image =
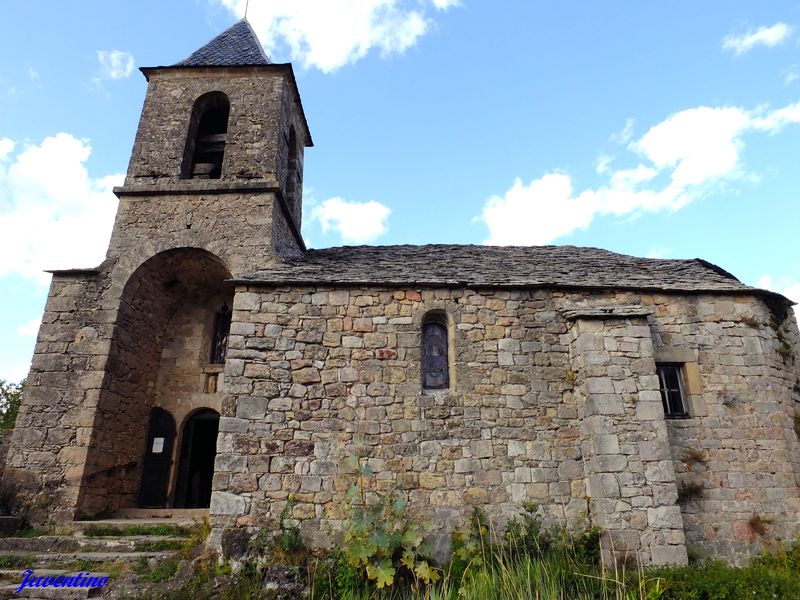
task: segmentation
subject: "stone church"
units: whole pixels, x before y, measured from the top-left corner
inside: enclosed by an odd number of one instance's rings
[[[593,248],[565,246],[504,247],[447,245],[305,248],[301,231],[304,150],[313,144],[291,64],[272,64],[244,19],[175,65],[140,69],[149,84],[124,186],[115,189],[119,206],[106,258],[97,268],[54,271],[25,394],[3,472],[34,523],[68,524],[77,519],[112,516],[130,508],[207,510],[218,547],[228,532],[273,527],[289,496],[306,541],[320,545],[345,514],[345,492],[355,478],[346,459],[359,451],[372,466],[376,487],[403,493],[445,553],[450,533],[476,506],[501,523],[527,502],[539,504],[550,522],[572,527],[599,525],[618,549],[635,553],[643,564],[684,563],[690,547],[734,561],[769,544],[794,540],[800,532],[800,480],[798,332],[789,299],[744,285],[728,272],[706,261],[642,259]]]

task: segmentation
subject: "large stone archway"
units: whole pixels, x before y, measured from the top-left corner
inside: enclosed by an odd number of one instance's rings
[[[112,514],[121,508],[136,506],[140,483],[150,412],[153,407],[163,403],[164,377],[160,373],[176,363],[168,354],[175,345],[189,346],[203,341],[204,327],[212,327],[215,306],[233,295],[225,282],[232,276],[220,259],[205,250],[193,248],[181,248],[162,252],[144,262],[130,277],[123,290],[109,355],[104,386],[99,398],[78,501],[78,515]],[[201,324],[200,332],[184,332],[186,314]],[[206,356],[208,348],[191,348],[198,358]],[[202,368],[198,367],[198,377],[202,377]]]

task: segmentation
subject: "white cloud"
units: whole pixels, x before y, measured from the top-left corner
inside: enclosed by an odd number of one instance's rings
[[[652,127],[640,138],[627,146],[632,158],[645,159],[634,167],[611,170],[609,157],[601,156],[595,168],[598,173],[607,177],[606,184],[574,194],[571,177],[551,172],[525,186],[518,178],[504,196],[492,196],[486,202],[479,219],[485,222],[489,230],[488,244],[545,244],[590,225],[595,216],[606,215],[635,217],[644,212],[675,211],[711,190],[725,180],[745,176],[741,161],[745,133],[761,131],[775,134],[788,125],[800,123],[800,102],[770,111],[763,107],[750,111],[736,107],[696,107],[674,114]]]
[[[711,178],[721,176],[733,171],[737,165],[741,143],[739,136],[749,123],[750,115],[741,109],[732,107],[718,108],[700,107],[682,111],[671,116],[651,129],[630,147],[651,159],[657,168],[673,167],[672,180],[678,186],[698,185]]]
[[[640,164],[636,168],[617,171],[613,173],[610,180],[612,188],[619,189],[629,189],[635,187],[641,183],[645,183],[653,179],[659,173],[656,169]]]
[[[100,49],[97,54],[100,65],[103,78],[110,79],[121,79],[129,77],[133,71],[134,67],[134,57],[129,53],[124,51],[116,50],[105,51]]]
[[[41,317],[37,317],[26,324],[18,327],[17,331],[20,335],[29,336],[36,336],[42,321]]]
[[[787,297],[796,303],[800,304],[800,283],[795,283],[785,287],[783,293]]]
[[[628,118],[623,129],[612,134],[608,139],[612,142],[623,145],[628,143],[633,138],[633,130],[635,122],[634,118]]]
[[[87,141],[77,139],[66,132],[47,138],[39,145],[29,145],[20,149],[5,169],[0,165],[0,245],[0,278],[12,272],[44,284],[50,279],[42,270],[95,266],[102,261],[113,223],[117,202],[111,187],[122,183],[123,175],[114,175],[97,179],[90,178],[84,164],[92,150]]]
[[[491,232],[487,244],[508,245],[544,244],[554,239],[590,224],[594,211],[592,199],[585,196],[574,198],[570,177],[562,174],[548,174],[526,186],[518,178],[502,198],[497,196],[489,198],[484,208],[482,217]]]
[[[431,4],[406,0],[272,0],[268,2],[251,2],[246,15],[270,56],[282,45],[287,46],[291,60],[298,60],[306,67],[315,67],[327,73],[361,59],[374,49],[384,56],[400,53],[413,46],[430,28],[432,23],[428,9],[445,10],[459,4],[459,0],[431,0]],[[246,0],[217,0],[238,17],[244,16]]]
[[[755,30],[750,30],[746,33],[741,35],[728,35],[723,40],[723,49],[731,51],[738,56],[747,52],[757,46],[762,45],[769,47],[773,47],[782,43],[788,39],[792,32],[792,27],[784,23],[780,22],[769,27],[763,26]]]
[[[773,111],[767,111],[761,110],[754,113],[751,119],[751,126],[755,129],[768,131],[773,134],[777,133],[787,125],[800,123],[800,102],[794,103]]]
[[[770,275],[766,274],[759,278],[755,285],[758,288],[771,290],[781,294],[800,305],[800,282],[793,282],[785,278],[775,282]]]
[[[616,157],[608,155],[602,153],[598,158],[596,164],[596,172],[599,174],[604,174],[609,172],[611,164]]]
[[[312,209],[311,217],[320,222],[324,234],[331,228],[339,233],[343,242],[361,244],[373,241],[386,232],[388,227],[387,223],[391,210],[377,201],[359,202],[350,202],[341,198],[335,197],[326,200]]]
[[[647,252],[646,256],[647,258],[662,259],[667,257],[672,252],[672,248],[665,247],[663,248],[652,248]]]
[[[6,138],[0,138],[0,161],[6,160],[6,159],[14,149],[15,145],[14,141],[10,139]]]
[[[28,376],[31,364],[30,360],[22,363],[10,364],[7,362],[0,366],[0,379],[12,383],[18,383]]]

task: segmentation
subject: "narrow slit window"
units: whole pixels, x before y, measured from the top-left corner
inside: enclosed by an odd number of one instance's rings
[[[298,157],[296,136],[294,127],[291,127],[288,140],[287,165],[286,196],[287,203],[292,211],[294,210],[296,199],[296,193],[298,185],[299,172],[298,171]]]
[[[225,362],[227,348],[231,322],[231,312],[226,303],[215,315],[210,361],[211,364],[224,364]]]
[[[689,416],[688,413],[680,364],[660,364],[656,366],[659,379],[661,395],[666,418],[684,418]]]
[[[449,368],[448,331],[445,322],[437,317],[424,320],[422,327],[422,387],[426,389],[445,389],[449,387]]]

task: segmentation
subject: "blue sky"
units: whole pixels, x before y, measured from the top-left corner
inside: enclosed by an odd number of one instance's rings
[[[454,0],[250,0],[249,18],[274,62],[292,62],[316,147],[306,150],[303,232],[310,246],[413,243],[576,244],[642,256],[673,258],[703,257],[730,271],[746,283],[768,287],[800,301],[800,256],[796,242],[800,215],[800,3],[736,1],[680,2],[554,2]],[[26,374],[50,280],[43,269],[92,266],[103,259],[117,201],[109,191],[125,173],[146,86],[138,67],[176,63],[240,18],[245,0],[169,0],[51,2],[5,0],[0,27],[0,320],[0,378],[16,381]]]

